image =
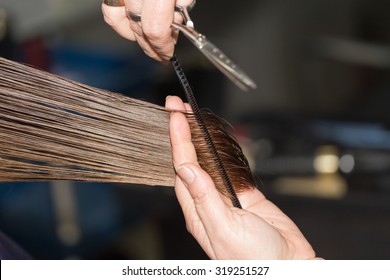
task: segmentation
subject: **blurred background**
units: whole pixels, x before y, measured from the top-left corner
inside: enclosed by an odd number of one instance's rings
[[[199,100],[200,106],[211,109],[231,122],[259,180],[259,188],[288,215],[296,222],[319,256],[328,259],[390,259],[390,253],[390,82],[390,2],[385,0],[327,0],[271,0],[247,0],[237,5],[237,1],[199,1],[191,13],[196,27],[246,71],[258,83],[258,90],[243,93],[221,74],[181,35],[176,51]],[[123,185],[64,182],[4,184],[0,184],[0,230],[12,238],[36,259],[203,259],[207,257],[188,233],[172,188]],[[31,64],[57,74],[94,86],[114,91],[162,105],[166,95],[183,95],[171,69],[147,58],[136,44],[120,38],[103,22],[100,0],[40,0],[26,1],[0,0],[0,56]]]

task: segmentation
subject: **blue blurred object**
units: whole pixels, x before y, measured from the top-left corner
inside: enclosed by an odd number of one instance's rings
[[[134,97],[139,92],[143,92],[151,87],[155,79],[158,63],[141,55],[126,53],[109,51],[91,47],[87,48],[77,44],[64,43],[62,44],[54,44],[50,47],[51,51],[52,72],[64,77],[99,88],[122,93]]]
[[[348,147],[365,148],[379,149],[390,150],[390,132],[383,124],[377,123],[360,123],[338,122],[318,121],[320,122],[314,122],[311,127],[314,134],[321,138],[334,141]]]
[[[58,221],[55,212],[55,207],[50,183],[42,182],[33,183],[6,183],[0,184],[0,228],[17,243],[36,259],[62,259],[71,257],[84,258],[92,258],[102,252],[113,237],[118,233],[120,225],[120,212],[117,206],[117,202],[114,188],[110,184],[86,183],[76,182],[71,185],[74,195],[74,203],[76,210],[76,222],[82,236],[77,244],[69,245],[62,242],[58,235]]]
[[[61,191],[54,197],[55,188],[51,182],[26,182],[22,183],[0,183],[0,229],[36,259],[61,259],[72,258],[93,259],[105,254],[108,249],[121,233],[122,211],[119,206],[116,190],[113,184],[76,182],[70,183],[72,202],[74,206],[74,224],[77,228],[76,233],[67,227],[66,212],[63,224],[65,228],[61,228],[61,215],[58,215],[58,204],[62,203]],[[50,57],[50,72],[95,87],[118,92],[135,98],[145,96],[145,92],[150,92],[154,84],[156,70],[159,64],[148,58],[136,54],[108,51],[95,46],[83,46],[79,44],[58,41],[48,45]],[[4,236],[0,235],[0,257],[9,258],[22,258],[26,257],[17,250],[17,246]],[[138,209],[133,208],[126,212],[126,226],[130,227],[146,214]],[[72,242],[72,233],[76,236]],[[69,238],[67,243],[67,233]]]
[[[31,256],[25,252],[22,248],[7,236],[3,233],[0,230],[0,260],[24,260],[31,259]]]

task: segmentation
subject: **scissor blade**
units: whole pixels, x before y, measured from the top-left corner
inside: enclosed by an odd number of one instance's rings
[[[218,48],[213,44],[203,35],[198,32],[194,29],[180,24],[173,23],[172,26],[182,32],[203,54],[222,72],[239,87],[244,90],[252,89],[256,89],[257,87],[256,83],[242,70],[235,64]]]
[[[218,68],[239,87],[244,90],[248,90],[248,88],[254,89],[258,88],[255,82],[241,69],[230,59],[218,48],[214,44],[210,43],[212,42],[206,41],[203,46],[199,48],[202,53]]]

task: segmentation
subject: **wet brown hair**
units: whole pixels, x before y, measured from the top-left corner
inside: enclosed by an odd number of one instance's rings
[[[173,186],[175,175],[173,167],[169,134],[169,112],[163,107],[75,82],[19,63],[0,58],[0,181],[69,180],[82,181],[134,183],[149,185]],[[236,191],[239,192],[255,185],[248,163],[234,137],[228,124],[217,116],[211,113],[202,112],[206,124]],[[200,165],[209,173],[215,182],[219,191],[226,195],[226,190],[217,171],[211,155],[193,116],[187,114]]]

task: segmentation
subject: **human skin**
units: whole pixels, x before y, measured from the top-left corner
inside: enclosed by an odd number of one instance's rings
[[[178,33],[177,31],[172,30],[171,26],[172,22],[181,23],[183,20],[182,16],[173,10],[175,5],[180,5],[185,7],[192,3],[192,0],[125,0],[125,7],[113,7],[102,3],[102,10],[105,21],[120,35],[125,38],[132,41],[136,41],[147,55],[160,62],[167,63],[172,56]],[[141,22],[136,22],[128,19],[126,10],[132,13],[141,14]]]
[[[184,104],[179,97],[169,96],[166,100],[166,108],[177,112],[171,113],[170,122],[170,134],[174,166],[177,173],[175,184],[175,192],[182,209],[185,218],[188,231],[192,234],[202,248],[211,259],[315,259],[315,253],[311,246],[294,223],[276,206],[271,202],[256,188],[244,191],[237,195],[244,209],[232,207],[230,202],[216,190],[214,183],[208,174],[199,166],[194,146],[191,141],[191,135],[188,122],[182,111],[190,110],[188,104]]]
[[[191,141],[191,135],[189,125],[185,116],[182,111],[190,111],[189,105],[182,102],[181,98],[169,96],[166,100],[166,108],[172,111],[170,121],[170,134],[174,166],[177,173],[175,184],[175,192],[183,212],[188,230],[211,259],[315,259],[315,253],[311,246],[294,223],[276,206],[271,202],[255,187],[237,194],[244,209],[232,207],[230,201],[219,193],[209,175],[199,166],[194,146]],[[174,12],[175,0],[126,0],[126,9],[131,12],[141,14],[141,22],[130,21],[126,16],[125,7],[110,7],[104,4],[102,7],[105,21],[123,37],[137,42],[148,56],[162,62],[167,62],[173,54],[175,39],[178,33],[172,32],[171,25],[172,21],[179,23],[183,20],[179,14]],[[175,4],[187,6],[193,0],[178,0]]]

